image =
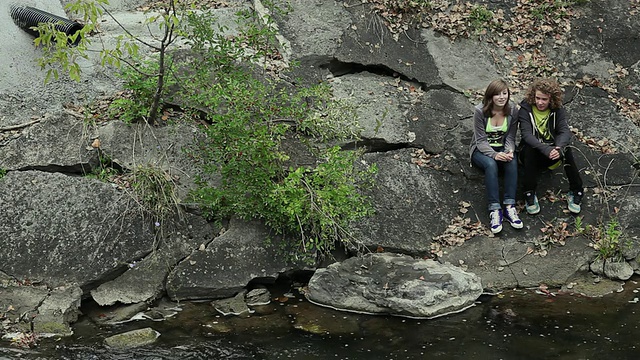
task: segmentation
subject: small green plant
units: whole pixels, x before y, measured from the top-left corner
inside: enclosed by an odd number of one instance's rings
[[[381,118],[376,118],[376,125],[374,129],[374,134],[376,134],[377,135],[384,122],[387,118],[388,117],[389,109],[388,107],[385,107],[382,114]]]
[[[0,168],[0,179],[4,178],[6,176],[7,172],[7,170],[3,168]]]
[[[117,175],[121,172],[113,167],[113,163],[110,157],[102,152],[100,149],[98,153],[99,162],[98,166],[92,169],[91,173],[86,174],[86,177],[93,178],[104,182],[108,182],[113,176]]]
[[[547,0],[539,2],[536,6],[531,9],[531,14],[535,17],[541,20],[547,17],[550,17],[554,19],[558,19],[566,17],[569,15],[567,8],[573,4],[573,1],[553,0]]]
[[[584,226],[583,220],[583,216],[576,216],[574,220],[574,225],[576,230],[576,234],[582,234],[584,233],[586,229]]]
[[[469,14],[469,20],[471,29],[473,29],[475,33],[479,33],[486,29],[491,28],[491,22],[494,16],[493,12],[488,9],[483,5],[474,5]]]
[[[587,226],[587,231],[592,241],[591,246],[598,251],[598,258],[619,261],[623,259],[622,252],[624,244],[625,245],[623,240],[624,236],[617,218],[612,217],[606,222],[597,227],[591,226]]]

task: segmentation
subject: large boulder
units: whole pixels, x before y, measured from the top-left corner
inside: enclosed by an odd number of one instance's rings
[[[15,279],[46,283],[51,286],[74,284],[87,288],[124,271],[130,263],[145,256],[153,249],[154,237],[152,221],[143,217],[131,194],[124,192],[109,184],[87,178],[69,176],[58,173],[50,173],[35,171],[12,171],[0,180],[0,197],[5,205],[0,208],[0,269]]]
[[[0,147],[0,167],[6,170],[37,170],[51,172],[59,172],[80,174],[85,173],[90,173],[93,167],[97,165],[99,161],[97,151],[90,146],[92,140],[80,120],[62,111],[58,111],[50,114],[45,114],[25,122],[31,125],[18,129],[23,133]]]
[[[376,185],[369,193],[375,210],[375,214],[353,225],[354,231],[368,247],[376,249],[379,245],[389,251],[422,255],[430,253],[432,239],[444,231],[458,211],[460,201],[471,199],[473,188],[481,194],[480,183],[469,183],[461,176],[457,176],[443,168],[448,165],[458,166],[455,162],[436,158],[431,165],[438,167],[421,167],[414,163],[417,159],[413,150],[402,149],[390,152],[364,154],[363,160],[377,164],[378,172],[375,177]],[[438,165],[439,160],[445,161]]]
[[[352,258],[316,271],[309,282],[307,296],[311,302],[341,310],[374,314],[387,314],[420,318],[430,318],[461,311],[473,305],[475,301],[482,293],[483,289],[478,277],[450,264],[442,264],[432,260],[417,259],[404,255],[388,253],[378,253]]]

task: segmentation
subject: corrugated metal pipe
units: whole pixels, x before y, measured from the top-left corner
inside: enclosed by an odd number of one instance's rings
[[[39,36],[38,31],[33,29],[33,27],[37,27],[39,23],[54,23],[57,30],[65,33],[69,36],[73,35],[84,27],[84,26],[77,22],[28,6],[12,4],[10,7],[11,16],[18,27],[37,37]],[[76,46],[80,39],[79,35],[76,41],[71,44]]]

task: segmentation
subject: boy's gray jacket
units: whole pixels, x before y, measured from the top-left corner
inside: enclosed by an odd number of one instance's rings
[[[573,135],[569,127],[564,108],[556,109],[551,109],[548,122],[549,130],[553,143],[544,142],[536,126],[532,108],[526,101],[521,101],[520,108],[518,116],[522,139],[526,144],[536,149],[548,157],[551,151],[556,147],[560,147],[562,152],[565,146],[569,145]]]
[[[486,128],[488,119],[483,113],[482,109],[483,105],[479,104],[474,107],[474,120],[473,135],[470,146],[469,153],[470,159],[476,149],[478,149],[481,153],[494,159],[497,153],[489,144],[487,139]],[[518,109],[515,103],[510,102],[511,112],[508,118],[508,127],[506,132],[502,139],[504,146],[504,151],[507,152],[509,151],[514,152],[516,147],[515,140],[517,131],[518,119]]]

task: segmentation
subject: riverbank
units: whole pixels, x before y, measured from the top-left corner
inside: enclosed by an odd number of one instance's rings
[[[494,296],[483,295],[473,308],[461,313],[430,320],[415,320],[397,317],[360,315],[336,311],[311,305],[298,292],[285,285],[273,291],[273,301],[247,317],[221,316],[207,302],[174,304],[182,310],[163,321],[140,320],[109,327],[99,326],[90,319],[101,307],[87,305],[82,308],[84,314],[74,326],[74,336],[60,339],[42,339],[37,347],[30,349],[17,349],[4,343],[0,348],[0,358],[17,359],[178,359],[327,359],[331,358],[348,359],[458,359],[462,357],[473,359],[497,358],[510,360],[551,358],[562,359],[595,358],[634,359],[638,351],[635,339],[640,335],[640,310],[638,277],[628,282],[623,291],[602,297],[593,298],[551,290],[549,294],[533,289],[519,289],[506,291]],[[161,333],[156,344],[140,348],[121,350],[108,349],[103,342],[105,337],[130,330],[149,326]],[[286,294],[295,296],[283,302]]]

